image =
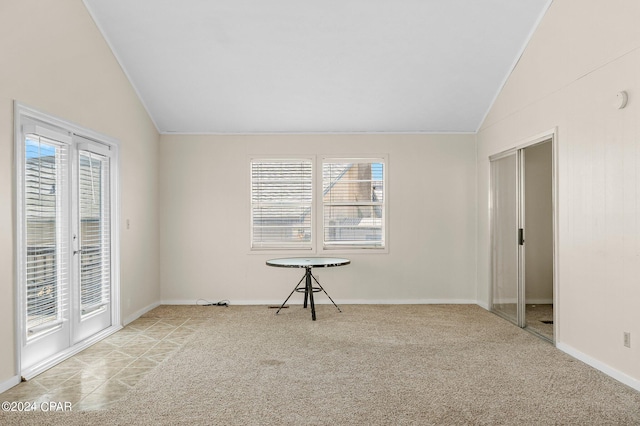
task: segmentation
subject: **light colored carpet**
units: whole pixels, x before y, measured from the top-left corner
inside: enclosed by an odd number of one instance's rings
[[[120,406],[105,411],[60,413],[0,413],[0,424],[123,424],[318,425],[480,424],[537,425],[559,424],[582,425],[640,425],[640,394],[556,349],[551,345],[477,306],[463,305],[366,305],[342,306],[341,314],[331,305],[318,305],[318,321],[311,321],[309,312],[298,305],[292,305],[277,316],[265,306],[237,307],[159,307],[148,315],[209,318],[191,340],[132,389]]]

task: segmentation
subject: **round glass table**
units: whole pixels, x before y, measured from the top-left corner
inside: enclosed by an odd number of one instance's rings
[[[341,310],[318,281],[312,273],[312,268],[331,267],[343,266],[350,264],[350,260],[342,258],[318,257],[295,257],[293,258],[280,258],[268,260],[266,264],[273,267],[298,268],[305,268],[305,273],[303,276],[276,312],[276,316],[287,302],[294,292],[304,292],[304,302],[303,307],[307,309],[307,301],[309,301],[312,315],[312,320],[316,320],[315,306],[313,293],[323,291],[340,313]],[[305,285],[301,285],[304,280]],[[312,285],[314,281],[316,286]]]

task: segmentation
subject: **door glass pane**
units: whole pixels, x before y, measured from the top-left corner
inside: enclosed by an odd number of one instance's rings
[[[80,258],[80,289],[81,315],[87,315],[99,309],[104,309],[110,298],[110,233],[108,184],[109,180],[109,161],[99,155],[84,151],[80,151],[79,158],[79,215],[80,229],[79,236]]]
[[[515,153],[491,162],[492,196],[492,309],[516,323],[518,319],[518,231],[517,184],[517,157]]]
[[[24,209],[26,228],[26,332],[29,339],[60,324],[63,318],[62,304],[64,293],[63,281],[66,277],[66,264],[64,256],[67,238],[64,218],[62,214],[64,179],[65,173],[61,165],[67,150],[63,147],[34,135],[27,135],[25,141]]]

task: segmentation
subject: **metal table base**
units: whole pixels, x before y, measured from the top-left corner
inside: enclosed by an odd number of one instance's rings
[[[312,320],[316,320],[315,306],[313,293],[316,292],[323,291],[339,312],[342,312],[337,305],[311,272],[312,267],[308,266],[305,269],[305,273],[301,279],[294,288],[276,312],[276,316],[287,302],[294,292],[304,292],[304,299],[303,308],[307,309],[307,302],[308,300],[311,308]],[[312,285],[312,279],[317,284],[317,288]],[[305,282],[304,286],[299,286],[304,280]]]

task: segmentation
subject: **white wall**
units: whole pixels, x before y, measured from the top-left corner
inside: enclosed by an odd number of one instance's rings
[[[489,230],[488,211],[489,155],[502,151],[556,126],[558,130],[559,237],[557,345],[640,390],[640,287],[638,279],[640,275],[640,153],[640,35],[640,2],[627,0],[555,0],[544,18],[478,134],[478,296],[480,303],[487,303],[489,295]],[[627,108],[619,111],[612,106],[616,93],[626,89],[631,97]],[[632,348],[623,348],[623,331],[632,332]]]
[[[120,140],[121,176],[121,208],[122,220],[121,253],[122,257],[121,278],[122,318],[126,318],[159,300],[157,189],[158,133],[88,13],[81,0],[45,1],[21,0],[0,2],[0,115],[0,237],[0,363],[0,386],[16,376],[14,321],[15,240],[13,230],[16,225],[13,200],[14,176],[13,101],[15,100],[45,112]],[[124,224],[126,218],[130,219],[131,227],[126,231]]]
[[[228,299],[233,303],[277,303],[283,301],[303,273],[298,270],[271,268],[264,265],[267,258],[282,257],[285,253],[251,253],[249,249],[250,231],[249,155],[316,155],[331,154],[346,155],[389,154],[387,195],[389,204],[388,254],[340,254],[351,259],[353,264],[345,267],[317,270],[326,289],[337,302],[369,302],[393,303],[437,301],[472,302],[476,301],[475,274],[475,135],[283,135],[241,136],[176,136],[162,135],[160,144],[161,274],[162,301],[192,303],[199,298],[213,300]],[[327,300],[320,294],[318,302]]]

